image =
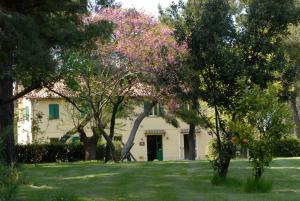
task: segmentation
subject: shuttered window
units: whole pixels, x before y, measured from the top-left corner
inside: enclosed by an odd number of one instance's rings
[[[158,103],[150,110],[149,115],[150,116],[160,116],[164,115],[164,110],[163,106],[159,103]],[[148,110],[150,106],[150,102],[144,102],[144,111]]]
[[[49,119],[59,119],[59,104],[49,104]]]

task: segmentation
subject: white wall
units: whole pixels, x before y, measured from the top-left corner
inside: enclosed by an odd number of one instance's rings
[[[26,98],[23,98],[18,100],[19,102],[17,112],[18,110],[17,134],[18,132],[17,143],[20,144],[27,144],[32,143],[32,134],[31,130],[32,124],[32,107],[31,100]],[[24,115],[24,111],[26,106],[30,107],[29,108],[29,120],[26,120],[25,116]]]

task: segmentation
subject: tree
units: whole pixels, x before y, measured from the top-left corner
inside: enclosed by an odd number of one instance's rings
[[[3,0],[0,4],[0,46],[1,50],[0,55],[0,116],[0,129],[2,145],[1,146],[5,147],[3,155],[6,162],[11,163],[15,162],[13,130],[13,101],[35,89],[41,88],[48,83],[58,80],[60,76],[57,71],[60,61],[57,60],[57,56],[66,49],[79,47],[84,43],[90,43],[92,38],[99,35],[106,37],[111,31],[111,25],[103,22],[87,26],[82,20],[82,16],[87,13],[87,1],[64,1],[54,2],[50,0],[40,1],[33,0],[27,1],[13,1]],[[13,87],[15,83],[24,87],[22,91],[13,94]]]
[[[207,114],[203,114],[200,109],[198,114],[203,116],[205,121],[210,129],[212,134],[216,137],[216,147],[218,155],[213,162],[213,166],[220,177],[226,177],[230,161],[235,152],[235,147],[231,140],[232,136],[232,132],[228,129],[228,119],[235,120],[238,107],[238,99],[244,92],[244,87],[252,87],[257,84],[262,88],[266,88],[268,83],[280,79],[284,68],[284,59],[281,40],[282,35],[287,32],[287,24],[296,22],[299,13],[293,0],[287,2],[283,1],[258,1],[254,0],[242,1],[246,4],[240,4],[241,8],[233,9],[233,5],[231,1],[223,0],[209,0],[197,1],[191,0],[184,5],[182,2],[178,5],[173,4],[166,13],[162,12],[162,20],[174,27],[177,41],[187,41],[189,54],[186,65],[190,69],[191,75],[190,79],[183,79],[184,82],[191,80],[189,89],[193,92],[195,99],[205,100],[214,111],[214,122],[207,121]],[[191,101],[193,96],[188,96]],[[240,82],[246,83],[242,86]]]
[[[96,148],[100,135],[104,137],[111,152],[113,161],[117,161],[115,154],[115,148],[111,138],[105,129],[106,129],[108,122],[108,113],[110,101],[112,101],[113,96],[117,94],[123,94],[127,88],[122,88],[121,83],[126,80],[131,80],[131,75],[126,68],[119,66],[123,63],[116,65],[117,61],[113,58],[113,54],[102,51],[97,54],[92,55],[81,52],[76,52],[72,51],[65,55],[66,58],[62,68],[65,76],[63,82],[64,89],[47,88],[52,92],[56,93],[62,97],[74,107],[81,116],[81,121],[75,128],[73,133],[68,132],[69,135],[79,132],[81,141],[82,141],[85,147],[85,160],[96,160]],[[84,128],[88,122],[91,124],[92,136],[88,137]]]
[[[241,71],[236,64],[239,62],[236,56],[236,51],[234,47],[236,43],[236,31],[233,24],[229,5],[227,1],[215,1],[189,1],[183,7],[182,14],[177,14],[179,10],[173,5],[173,12],[170,12],[165,21],[172,20],[176,29],[177,39],[181,41],[187,41],[189,52],[189,57],[185,65],[189,69],[186,77],[183,75],[183,80],[188,86],[189,92],[188,97],[194,106],[192,107],[196,114],[201,116],[205,123],[211,130],[213,134],[217,139],[219,157],[214,166],[221,176],[226,176],[227,171],[230,159],[233,151],[226,151],[228,143],[223,144],[223,139],[228,142],[230,138],[230,133],[226,131],[224,123],[221,117],[221,112],[228,112],[232,105],[232,100],[239,90],[237,86],[236,81],[240,75]],[[208,120],[207,114],[204,114],[199,106],[199,99],[206,101],[210,107],[214,109],[214,115],[215,122],[213,123]],[[190,134],[195,129],[190,128]],[[186,78],[190,76],[190,80]]]
[[[162,97],[162,93],[166,94],[168,87],[160,84],[158,78],[165,77],[167,80],[172,78],[171,74],[166,74],[165,66],[176,62],[177,57],[184,51],[184,46],[178,46],[171,35],[172,31],[167,27],[160,24],[153,18],[135,10],[131,9],[110,8],[100,9],[99,14],[91,16],[88,20],[91,23],[106,20],[115,23],[115,31],[110,41],[97,41],[97,51],[89,52],[89,56],[82,58],[82,54],[75,56],[67,66],[70,68],[66,72],[75,72],[71,68],[80,69],[78,75],[70,74],[70,79],[75,85],[67,85],[76,95],[72,101],[70,97],[65,97],[65,99],[75,105],[79,95],[79,100],[83,101],[91,118],[94,122],[98,122],[96,126],[107,142],[109,146],[111,154],[114,160],[114,149],[111,142],[114,136],[115,122],[118,113],[122,109],[121,107],[125,100],[141,97],[146,97],[152,102],[147,110],[141,114],[136,119],[129,138],[123,150],[122,155],[126,156],[132,146],[134,138],[140,123],[147,115],[151,109]],[[88,80],[89,88],[81,88],[81,85],[86,85]],[[111,108],[111,114],[106,113],[107,108]],[[106,133],[105,128],[109,128],[110,134]],[[85,120],[79,125],[83,126],[87,121]],[[80,126],[77,127],[71,131],[76,131]]]
[[[292,123],[290,112],[287,103],[281,102],[279,98],[279,94],[282,89],[279,82],[272,85],[269,85],[267,89],[261,89],[260,87],[256,86],[251,89],[247,89],[238,102],[239,110],[236,114],[236,120],[230,123],[230,130],[235,133],[234,137],[237,138],[237,142],[249,148],[249,155],[253,165],[254,173],[256,180],[260,179],[263,173],[265,166],[268,166],[272,159],[274,144],[283,137],[288,135],[291,130]]]
[[[300,53],[300,27],[299,25],[297,26],[290,26],[289,29],[289,34],[284,40],[284,45],[286,60],[286,68],[284,72],[282,77],[283,83],[284,88],[283,95],[282,95],[284,99],[288,99],[290,103],[294,121],[296,134],[299,138],[300,136],[300,120],[299,113],[297,105],[297,98],[299,95],[299,82],[298,82],[300,66],[300,61],[299,57]]]
[[[172,80],[174,74],[166,73],[166,67],[170,65],[175,69],[179,68],[177,61],[185,51],[185,45],[178,45],[172,35],[172,30],[166,26],[161,24],[152,17],[131,9],[106,9],[101,11],[100,15],[95,17],[96,20],[102,19],[114,22],[116,26],[116,30],[114,35],[116,44],[115,51],[119,56],[128,60],[129,65],[128,70],[137,75],[138,81],[130,83],[132,92],[128,95],[141,96],[147,97],[150,102],[151,102],[145,111],[138,115],[134,122],[133,126],[128,139],[121,153],[123,159],[127,154],[133,145],[134,138],[141,122],[148,114],[152,108],[158,101],[162,101],[163,94],[168,93],[169,86],[163,83],[162,79]]]

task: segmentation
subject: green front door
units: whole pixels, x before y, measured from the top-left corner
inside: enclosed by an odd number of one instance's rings
[[[157,137],[156,140],[156,144],[157,150],[156,148],[157,158],[160,162],[161,161],[163,160],[163,156],[162,141],[162,137],[160,134],[159,136],[155,136]]]

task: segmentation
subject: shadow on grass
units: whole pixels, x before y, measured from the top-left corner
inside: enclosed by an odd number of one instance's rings
[[[212,178],[211,181],[212,185],[219,186],[237,187],[238,187],[242,186],[242,182],[235,178],[227,177],[225,178],[215,174]]]
[[[245,184],[244,190],[249,193],[266,193],[271,191],[272,190],[273,182],[268,180],[266,180],[262,178],[258,180],[254,178],[248,178]]]

